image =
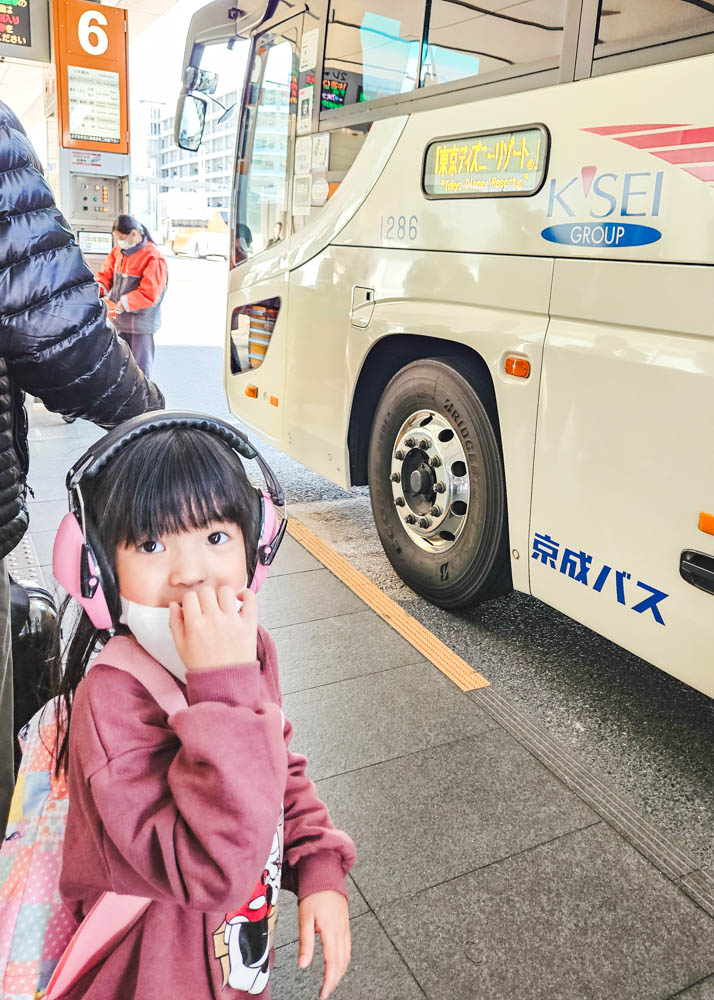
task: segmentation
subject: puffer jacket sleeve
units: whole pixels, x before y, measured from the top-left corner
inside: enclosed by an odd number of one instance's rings
[[[163,395],[140,371],[126,343],[118,338],[109,322],[93,275],[83,258],[68,225],[57,208],[32,147],[15,115],[0,101],[0,353],[6,360],[9,373],[18,386],[40,399],[51,410],[88,419],[109,428],[130,417],[164,405]]]

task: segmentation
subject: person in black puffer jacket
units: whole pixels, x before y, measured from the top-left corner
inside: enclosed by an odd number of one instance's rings
[[[4,832],[13,784],[13,757],[12,678],[9,613],[9,587],[5,557],[18,543],[29,526],[25,497],[29,459],[24,391],[40,398],[47,408],[70,417],[82,416],[107,429],[139,413],[164,407],[163,395],[140,371],[126,343],[118,338],[110,324],[93,275],[82,256],[69,226],[57,208],[34,150],[15,114],[0,100],[0,835]]]

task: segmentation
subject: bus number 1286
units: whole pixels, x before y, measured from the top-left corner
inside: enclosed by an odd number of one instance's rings
[[[380,217],[380,239],[384,239],[388,241],[415,241],[418,234],[418,218],[415,214],[408,218],[402,215],[398,216],[389,215]]]

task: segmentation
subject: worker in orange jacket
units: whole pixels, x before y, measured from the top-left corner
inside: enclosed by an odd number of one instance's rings
[[[140,368],[150,379],[155,353],[154,335],[160,325],[160,307],[167,285],[167,267],[165,259],[153,240],[148,230],[131,215],[122,214],[114,221],[113,232],[115,243],[96,279],[106,302],[109,314],[120,336],[127,341]]]

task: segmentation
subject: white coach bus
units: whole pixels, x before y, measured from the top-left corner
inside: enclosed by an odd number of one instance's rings
[[[236,155],[224,383],[232,411],[277,447],[343,487],[369,483],[376,525],[390,563],[411,587],[445,609],[478,602],[513,589],[527,592],[713,697],[714,693],[714,1],[677,0],[332,0],[244,2],[238,10],[219,0],[195,14],[188,39],[175,135],[180,146],[199,147],[213,60],[245,74]]]

